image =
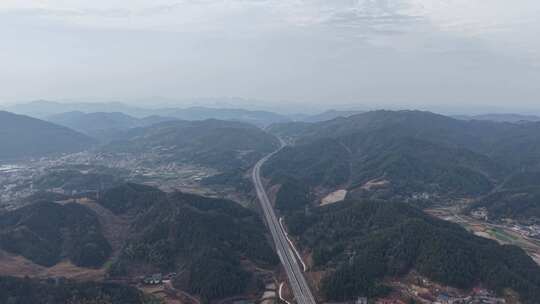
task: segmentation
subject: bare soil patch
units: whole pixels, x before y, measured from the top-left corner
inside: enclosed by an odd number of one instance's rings
[[[27,277],[40,278],[61,277],[81,281],[102,281],[105,277],[105,268],[95,269],[84,268],[73,265],[70,261],[63,261],[49,268],[36,264],[29,260],[21,256],[17,256],[0,250],[0,275],[7,276],[22,277],[29,276]]]
[[[329,194],[322,199],[321,198],[321,203],[320,205],[322,206],[335,203],[344,200],[347,194],[347,190],[341,189],[340,189]]]

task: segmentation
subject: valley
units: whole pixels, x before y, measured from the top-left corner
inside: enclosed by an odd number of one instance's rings
[[[489,122],[461,121],[430,113],[414,111],[374,111],[319,122],[274,124],[263,130],[245,123],[226,121],[159,121],[152,125],[117,131],[123,136],[80,151],[17,159],[3,159],[0,177],[0,277],[30,277],[39,282],[56,279],[78,282],[114,283],[136,288],[157,302],[190,304],[287,303],[406,303],[429,303],[441,298],[476,303],[482,299],[498,303],[534,303],[539,282],[536,191],[539,179],[535,169],[516,171],[516,167],[540,165],[533,153],[508,146],[489,149],[515,135],[526,137],[532,150],[537,124],[515,126]],[[439,126],[435,133],[425,129],[426,124]],[[507,157],[508,153],[521,153],[519,158]],[[484,136],[483,144],[470,144]]]
[[[437,217],[460,225],[472,233],[478,236],[494,240],[502,244],[514,245],[524,249],[536,263],[540,265],[540,236],[538,233],[538,228],[535,226],[530,227],[526,226],[522,226],[515,224],[498,224],[492,223],[467,215],[461,214],[458,207],[440,207],[438,208],[431,208],[426,210],[427,213]]]
[[[0,304],[540,304],[540,39],[540,1],[438,0],[310,0],[187,0],[128,1],[2,0],[0,8]]]

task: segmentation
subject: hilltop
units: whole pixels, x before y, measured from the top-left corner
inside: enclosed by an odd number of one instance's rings
[[[11,253],[20,255],[42,266],[53,266],[65,258],[77,266],[86,267],[100,267],[108,258],[111,252],[111,248],[108,242],[102,234],[101,227],[96,215],[89,209],[79,204],[69,203],[65,205],[46,201],[38,201],[35,203],[0,215],[0,248]]]
[[[130,214],[134,216],[128,238],[119,257],[111,267],[111,276],[133,276],[147,273],[162,272],[175,272],[179,274],[174,280],[174,285],[206,300],[218,299],[244,293],[247,288],[253,288],[253,281],[257,279],[254,264],[259,268],[273,268],[278,261],[265,236],[264,226],[257,214],[229,200],[208,198],[179,192],[167,194],[155,188],[132,184],[126,184],[107,191],[98,203],[118,214]]]
[[[295,143],[274,156],[263,169],[265,176],[275,178],[285,175],[301,180],[313,188],[320,187],[328,189],[343,187],[351,191],[364,192],[366,183],[376,181],[384,181],[389,187],[386,195],[402,194],[406,196],[423,192],[456,196],[486,194],[505,179],[507,175],[522,167],[540,168],[540,158],[537,153],[540,149],[540,123],[516,124],[479,121],[463,121],[432,113],[416,111],[374,111],[318,123],[292,123],[271,126],[270,131],[282,137],[292,139]]]
[[[126,132],[124,139],[112,142],[103,148],[104,151],[123,153],[152,153],[160,155],[160,161],[180,161],[199,164],[224,170],[247,168],[264,155],[274,150],[278,145],[278,140],[273,136],[256,127],[246,123],[216,120],[206,120],[202,121],[177,121],[161,123],[144,128],[137,128]]]
[[[0,150],[0,159],[8,159],[45,156],[58,153],[64,153],[80,151],[94,144],[94,140],[87,136],[65,127],[48,122],[26,116],[14,114],[9,112],[0,111],[0,141],[2,144]]]

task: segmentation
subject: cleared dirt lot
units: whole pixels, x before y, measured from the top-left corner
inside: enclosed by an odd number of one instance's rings
[[[321,200],[321,204],[322,206],[335,203],[340,201],[344,200],[347,194],[347,190],[341,189],[331,193],[326,196]]]

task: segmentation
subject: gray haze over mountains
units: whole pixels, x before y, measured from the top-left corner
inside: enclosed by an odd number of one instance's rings
[[[501,0],[398,0],[394,1],[350,0],[279,1],[275,0],[178,1],[174,0],[142,1],[115,0],[111,1],[8,0],[0,2],[0,35],[3,41],[0,56],[0,80],[2,84],[0,103],[4,104],[38,99],[59,100],[139,100],[146,95],[145,103],[157,103],[150,95],[182,100],[207,96],[241,96],[260,109],[309,109],[338,108],[342,105],[359,105],[371,108],[407,107],[442,112],[442,108],[454,109],[453,114],[463,113],[465,108],[474,108],[483,113],[538,110],[540,70],[539,14],[540,4],[534,0],[512,2]]]
[[[275,124],[297,121],[298,122],[313,123],[330,120],[340,117],[347,117],[370,111],[370,107],[351,107],[347,109],[327,109],[316,112],[317,108],[306,109],[302,112],[277,112],[262,110],[249,110],[253,107],[242,108],[249,100],[237,99],[211,99],[213,103],[206,100],[204,104],[209,104],[215,106],[191,106],[181,107],[173,103],[165,104],[161,107],[154,107],[147,105],[136,105],[119,102],[60,102],[41,100],[25,103],[13,104],[0,109],[9,112],[41,119],[79,132],[104,141],[110,140],[124,131],[135,128],[147,127],[154,124],[176,120],[191,121],[213,119],[248,123],[263,128]],[[464,120],[478,120],[515,123],[531,121],[540,121],[540,116],[532,114],[479,112],[475,115],[474,111],[468,110],[451,116],[457,119]]]
[[[540,294],[540,25],[540,1],[531,0],[1,0],[0,9],[0,304],[100,303],[105,304],[181,304],[454,303],[539,304]]]

